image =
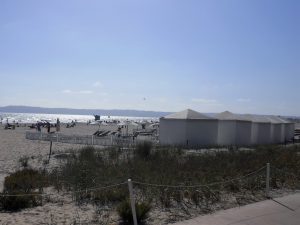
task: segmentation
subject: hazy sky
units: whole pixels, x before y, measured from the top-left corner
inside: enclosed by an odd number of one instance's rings
[[[293,115],[300,115],[300,0],[294,0],[141,0],[84,0],[80,1],[70,0],[46,1],[34,0],[0,0],[0,106],[11,105],[23,105],[57,107],[118,109],[135,109],[165,111],[177,111],[190,108],[203,112],[217,112],[228,110],[239,113],[251,113]]]

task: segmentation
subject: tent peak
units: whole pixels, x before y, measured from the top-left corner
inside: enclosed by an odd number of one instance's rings
[[[188,109],[175,113],[171,114],[164,117],[166,119],[200,119],[205,120],[214,119],[214,118],[207,116],[196,111],[189,109]]]

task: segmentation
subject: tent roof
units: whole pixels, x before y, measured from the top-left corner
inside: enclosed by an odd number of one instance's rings
[[[271,123],[271,122],[266,116],[262,115],[244,114],[246,115],[242,115],[246,117],[253,122],[258,123]]]
[[[210,117],[195,111],[190,109],[186,109],[186,110],[172,114],[168,115],[162,118],[167,119],[186,119],[203,120],[210,120],[215,118]]]
[[[277,124],[287,123],[289,122],[277,116],[271,115],[265,117],[272,123]]]
[[[252,121],[246,116],[235,114],[234,113],[227,111],[223,111],[225,112],[220,113],[214,116],[218,119],[221,120],[233,120],[248,121]]]

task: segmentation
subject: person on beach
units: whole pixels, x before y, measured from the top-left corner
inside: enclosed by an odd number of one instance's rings
[[[50,133],[50,127],[51,127],[49,122],[48,121],[46,125],[47,129],[47,132]]]
[[[60,132],[60,122],[59,118],[57,118],[56,129],[57,132]]]
[[[41,125],[38,121],[37,126],[37,131],[40,132],[41,132]]]

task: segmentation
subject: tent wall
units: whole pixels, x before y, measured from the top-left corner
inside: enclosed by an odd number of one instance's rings
[[[285,138],[285,124],[283,123],[282,122],[281,127],[280,132],[281,130],[280,137],[280,143],[284,143],[286,141]]]
[[[191,146],[215,146],[217,145],[218,135],[218,121],[216,120],[188,120],[187,123],[187,135],[188,145]]]
[[[251,137],[251,144],[253,145],[257,145],[259,133],[260,124],[258,123],[253,122],[252,124]]]
[[[186,134],[186,120],[160,119],[159,136],[160,143],[163,145],[186,145],[186,139],[187,141]]]
[[[271,131],[272,129],[272,135],[271,137],[273,138],[271,139],[273,144],[283,143],[281,142],[283,142],[282,137],[282,125],[280,124],[272,124],[271,127],[272,125]]]
[[[235,145],[236,141],[236,121],[224,120],[219,120],[218,139],[218,145],[220,146],[224,146]]]
[[[163,145],[167,145],[200,146],[214,146],[218,145],[223,146],[227,146],[231,145],[242,146],[283,143],[293,138],[295,125],[275,116],[263,116],[246,114],[242,115],[235,114],[228,112],[224,112],[213,118],[188,109],[184,111],[167,116],[160,119],[159,136],[160,143]]]
[[[288,141],[294,138],[295,124],[291,123],[287,123],[286,125],[285,123],[285,140]]]
[[[244,121],[237,121],[236,124],[236,145],[239,146],[248,146],[252,144],[252,122]]]
[[[255,145],[270,144],[271,142],[271,123],[254,123],[252,124],[257,124],[257,132],[256,139],[254,143]]]

